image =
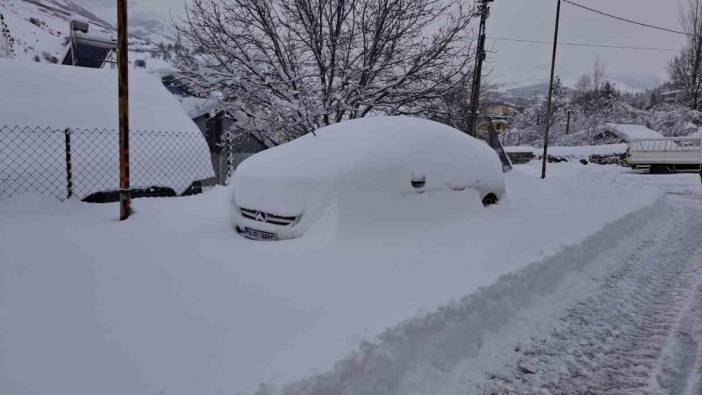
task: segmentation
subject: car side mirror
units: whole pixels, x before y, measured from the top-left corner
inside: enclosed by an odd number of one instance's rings
[[[420,190],[424,188],[426,184],[426,176],[413,176],[411,179],[411,184],[414,189]]]

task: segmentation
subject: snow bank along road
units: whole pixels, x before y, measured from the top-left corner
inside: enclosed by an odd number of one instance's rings
[[[285,394],[651,394],[700,395],[702,391],[702,193],[694,192],[675,180],[645,177],[671,192],[672,197],[622,219],[577,245],[502,278],[493,285],[436,312],[407,322],[384,333],[379,341],[337,365],[333,372],[303,380],[286,388]]]
[[[647,230],[643,239],[632,244],[633,249],[629,255],[615,264],[599,280],[594,293],[567,308],[544,332],[531,334],[531,338],[515,347],[505,368],[495,370],[479,387],[485,393],[516,393],[523,394],[546,393],[569,394],[702,394],[702,242],[702,198],[694,200],[674,199],[663,208],[667,218],[652,232]]]
[[[613,283],[612,292],[605,292],[611,274],[621,273],[622,284],[638,284],[623,268],[635,252],[651,254],[659,250],[642,242],[673,243],[675,229],[695,229],[695,210],[660,199],[665,190],[691,196],[702,194],[698,177],[681,175],[660,177],[630,176],[621,168],[565,164],[554,166],[547,182],[538,181],[538,165],[521,167],[508,176],[508,197],[496,207],[485,209],[462,194],[441,197],[441,205],[425,197],[428,210],[413,217],[378,223],[344,207],[332,207],[330,215],[302,239],[276,243],[255,243],[234,235],[229,220],[229,189],[218,189],[199,196],[177,199],[143,199],[136,202],[137,214],[126,223],[115,222],[116,207],[26,197],[0,202],[0,393],[9,395],[158,394],[170,395],[262,393],[319,394],[448,394],[557,388],[557,373],[570,377],[557,359],[539,359],[537,351],[555,343],[557,323],[564,322],[563,328],[576,328],[576,309],[581,302],[594,308],[626,296],[642,306],[631,314],[658,309],[657,299]],[[682,385],[684,374],[666,374],[677,366],[698,366],[693,356],[675,351],[697,341],[692,329],[690,339],[663,343],[667,364],[653,365],[654,376],[673,387]],[[636,276],[650,275],[650,284],[674,283],[676,272],[656,268],[648,254]],[[599,355],[573,340],[573,361],[582,367]],[[621,342],[611,346],[625,348],[641,336],[615,321]],[[692,240],[682,239],[662,258],[685,253]],[[685,293],[666,299],[683,313]],[[681,318],[675,328],[696,328],[695,320]],[[669,288],[653,285],[654,291],[669,292]],[[681,273],[694,267],[678,263]]]

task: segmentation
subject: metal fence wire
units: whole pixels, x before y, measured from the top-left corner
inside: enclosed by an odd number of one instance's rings
[[[0,126],[0,200],[23,194],[41,194],[50,195],[59,199],[76,198],[88,201],[117,201],[119,185],[118,131],[114,130],[61,129],[11,126]],[[192,132],[152,131],[132,130],[130,134],[130,175],[133,196],[172,196],[196,193],[204,186],[214,183],[214,174],[210,152],[202,134]]]

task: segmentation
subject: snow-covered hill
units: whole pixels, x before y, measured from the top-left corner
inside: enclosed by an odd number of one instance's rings
[[[137,9],[131,11],[129,17],[131,33],[132,34],[152,43],[171,43],[175,41],[176,33],[175,29],[170,21],[166,20],[160,16],[145,10]]]
[[[544,79],[532,79],[508,81],[509,80],[501,80],[496,84],[502,91],[515,98],[524,98],[545,95],[548,89],[548,82],[545,77]],[[650,76],[630,76],[615,74],[607,75],[606,79],[615,86],[616,89],[622,92],[633,93],[637,93],[660,86],[664,82],[657,78]],[[574,75],[562,77],[563,86],[567,88],[575,88],[579,77]]]
[[[71,20],[76,19],[90,22],[90,30],[117,36],[114,24],[114,8],[99,0],[82,0],[79,4],[72,0],[0,0],[0,10],[15,41],[14,53],[19,60],[32,60],[46,62],[58,62],[63,57]],[[154,58],[151,54],[161,42],[170,43],[175,36],[172,26],[160,16],[151,13],[134,6],[130,13],[130,60],[145,60],[149,68],[162,68],[168,66],[160,59]]]

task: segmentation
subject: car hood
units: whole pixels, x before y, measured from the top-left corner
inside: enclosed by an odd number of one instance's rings
[[[234,202],[239,207],[255,210],[259,210],[276,215],[287,216],[298,216],[305,212],[311,201],[313,196],[319,194],[320,185],[309,178],[301,177],[266,177],[259,175],[250,175],[243,173],[235,173],[232,182],[234,190]]]

